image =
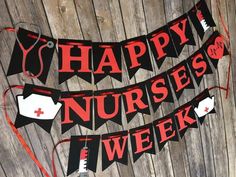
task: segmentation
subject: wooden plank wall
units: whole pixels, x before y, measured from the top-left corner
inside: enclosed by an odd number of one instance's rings
[[[19,21],[38,24],[42,30],[43,34],[57,38],[85,39],[96,41],[118,41],[149,33],[186,12],[193,6],[194,0],[74,0],[0,0],[0,27],[12,26]],[[236,177],[236,110],[235,106],[236,96],[234,89],[236,85],[236,37],[236,22],[235,18],[236,12],[236,0],[217,0],[221,3],[219,7],[230,34],[231,40],[232,61],[231,80],[230,86],[231,90],[229,99],[225,100],[225,93],[218,90],[211,91],[216,95],[217,114],[207,116],[205,123],[197,129],[191,129],[180,142],[169,142],[163,150],[156,155],[143,155],[136,163],[132,163],[132,156],[129,152],[129,165],[125,166],[116,162],[103,172],[101,170],[101,160],[98,161],[98,171],[94,173],[90,172],[88,176],[95,177],[209,177]],[[57,52],[54,53],[53,61],[46,86],[67,90],[84,90],[88,89],[97,90],[112,88],[117,88],[143,81],[168,69],[186,58],[203,44],[194,31],[194,36],[197,41],[197,46],[185,47],[180,57],[167,59],[160,71],[153,61],[154,72],[140,70],[130,81],[125,70],[122,83],[108,77],[96,85],[89,84],[79,78],[75,77],[58,86],[57,57]],[[27,155],[5,121],[3,111],[3,104],[1,99],[0,104],[0,177],[39,177],[43,175]],[[150,122],[173,111],[176,107],[190,100],[205,88],[216,85],[225,85],[229,56],[220,61],[218,70],[204,78],[199,88],[185,91],[179,101],[174,100],[176,104],[164,103],[156,113],[152,113],[151,116],[138,114],[131,123],[119,126],[112,123],[108,123],[95,132],[90,131],[89,134],[100,134],[133,128]],[[71,135],[85,134],[86,128],[76,127],[64,135],[60,135],[60,115],[54,122],[50,136],[37,126],[32,124],[20,129],[20,131],[40,161],[52,176],[51,159],[51,152],[56,142]],[[31,83],[41,85],[37,80],[30,80],[20,74],[8,77],[6,75],[15,39],[12,33],[2,32],[0,36],[0,79],[1,83],[0,93],[13,84]],[[69,144],[64,144],[58,147],[56,159],[57,170],[60,177],[66,176],[68,158]],[[216,29],[225,35],[217,9],[216,0],[206,0],[209,7],[217,24]],[[11,117],[15,118],[16,112],[15,96],[20,92],[14,91],[9,98],[7,108]],[[123,112],[123,120],[126,117]],[[75,172],[72,176],[78,176]]]

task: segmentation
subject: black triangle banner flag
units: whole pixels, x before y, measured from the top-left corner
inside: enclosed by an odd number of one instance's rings
[[[77,92],[62,92],[61,95],[62,106],[61,115],[61,119],[62,133],[64,133],[77,124],[85,127],[92,130],[93,116],[93,92],[91,91],[81,91]]]
[[[214,31],[214,32],[210,37],[204,44],[203,47],[205,51],[210,59],[210,60],[216,69],[218,64],[218,63],[220,59],[222,59],[223,56],[229,55],[229,53],[224,43],[224,39],[222,35],[217,31]]]
[[[205,74],[211,74],[213,73],[210,65],[204,50],[202,49],[204,48],[201,48],[197,51],[187,59],[187,62],[192,74],[193,75],[196,82],[198,86],[199,86],[202,79]]]
[[[148,45],[147,43],[146,36],[141,36],[134,38],[123,41],[121,43],[125,59],[127,68],[128,70],[129,78],[131,79],[140,68],[147,69],[145,70],[153,71],[150,57],[148,49]]]
[[[94,93],[94,98],[95,126],[95,130],[96,130],[106,122],[109,120],[116,123],[120,125],[122,125],[122,101],[122,96],[120,92],[120,89],[112,89],[108,90],[96,91]]]
[[[97,43],[93,43],[93,63],[94,73],[93,71],[94,76],[94,80],[95,84],[102,80],[104,78],[108,75],[116,79],[121,82],[122,80],[122,73],[121,48],[120,43],[105,43],[99,42],[101,43],[95,42]]]
[[[59,85],[68,79],[69,79],[75,75],[81,78],[90,83],[92,83],[91,74],[92,76],[92,43],[91,41],[81,40],[58,39],[59,61]]]
[[[130,130],[130,137],[132,149],[133,159],[134,163],[135,162],[140,158],[143,153],[146,153],[155,154],[155,145],[154,138],[153,127],[152,123],[139,127],[135,128]]]
[[[172,85],[177,98],[178,100],[185,89],[189,89],[194,88],[193,82],[191,78],[189,69],[188,69],[186,60],[183,61],[167,71],[168,75],[170,79],[170,81]]]
[[[104,170],[110,166],[113,162],[119,162],[125,165],[127,165],[128,161],[128,131],[123,131],[114,133],[107,134],[103,134],[102,137],[102,170]]]
[[[186,131],[190,128],[198,128],[196,114],[195,116],[194,108],[191,102],[189,102],[185,104],[178,108],[174,111],[175,120],[177,125],[179,134],[181,138],[183,137]]]
[[[160,106],[162,102],[172,102],[174,101],[173,98],[171,91],[170,85],[168,80],[167,73],[165,72],[160,74],[159,75],[152,78],[146,81],[146,85],[149,96],[152,106],[154,112],[156,112],[159,107]]]
[[[216,25],[209,10],[205,1],[206,0],[201,0],[190,10],[189,10],[188,14],[193,24],[201,39],[203,39],[205,32],[212,27],[216,26]]]
[[[71,139],[69,154],[68,167],[67,172],[67,176],[71,174],[77,170],[78,168],[80,173],[87,170],[88,169],[96,173],[99,148],[100,139],[100,135],[89,135],[87,136],[72,136]]]
[[[192,105],[194,106],[194,110],[197,115],[199,123],[202,124],[203,124],[204,120],[205,120],[205,116],[212,113],[216,113],[214,107],[214,96],[210,96],[209,91],[210,90],[206,89],[202,92],[192,100]]]
[[[7,76],[13,75],[18,73],[25,72],[26,72],[27,76],[30,71],[29,75],[36,77],[44,84],[46,83],[47,78],[50,67],[52,60],[53,55],[56,44],[56,40],[52,38],[32,32],[22,28],[19,28],[18,32],[17,33],[17,37],[19,41],[16,40],[13,51],[9,67],[8,69]]]
[[[186,13],[178,18],[168,23],[168,24],[170,31],[171,36],[177,53],[179,57],[179,55],[186,44],[189,45],[195,45],[195,41],[193,36],[191,27]]]
[[[178,56],[175,51],[175,49],[173,43],[171,39],[171,34],[170,36],[168,25],[166,25],[148,34],[147,37],[151,50],[153,54],[158,67],[159,68],[161,67],[166,57],[178,57]]]
[[[150,115],[150,111],[148,101],[146,89],[144,81],[140,83],[134,85],[128,86],[122,89],[123,99],[125,109],[125,113],[127,118],[128,124],[138,112]]]
[[[17,95],[17,103],[18,111],[15,122],[15,127],[18,128],[26,125],[31,123],[35,123],[49,133],[51,129],[53,121],[61,107],[62,104],[59,102],[60,92],[59,90],[28,84],[25,84],[24,90],[22,95]]]
[[[174,118],[174,114],[173,113],[166,116],[156,120],[153,123],[154,128],[156,136],[159,149],[160,152],[168,141],[178,141],[178,133]]]

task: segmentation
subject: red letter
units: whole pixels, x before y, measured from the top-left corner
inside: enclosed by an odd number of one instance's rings
[[[142,130],[137,132],[132,135],[135,136],[136,141],[136,145],[137,149],[136,148],[135,154],[145,151],[151,148],[152,148],[153,144],[153,142],[150,142],[150,136],[149,138],[150,132],[150,130],[148,129],[144,129],[146,130]],[[145,147],[143,147],[143,143],[147,142],[150,144]],[[142,140],[142,136],[145,134],[147,134],[147,137],[143,139]]]
[[[173,77],[176,83],[177,87],[176,93],[177,92],[187,86],[190,82],[191,81],[189,77],[187,77],[186,72],[186,67],[184,66],[182,66],[178,68],[171,73],[171,74]],[[180,75],[181,72],[182,72],[184,73]]]
[[[120,159],[121,159],[123,155],[127,141],[128,136],[124,136],[120,137],[118,137],[110,139],[102,140],[102,144],[103,143],[106,150],[109,161],[112,161],[114,158],[116,152],[117,155],[119,160]],[[110,143],[112,140],[114,144],[113,149],[111,149],[111,145]],[[122,146],[121,148],[120,140],[121,138],[123,139],[122,142]]]
[[[171,118],[169,118],[160,122],[157,122],[159,123],[155,126],[159,128],[161,139],[160,143],[167,141],[169,139],[170,139],[176,135],[176,133],[177,132],[173,131],[172,126],[173,122]],[[167,134],[168,132],[172,132],[172,134],[168,136]],[[169,127],[165,127],[166,124],[168,126],[169,124]]]
[[[154,101],[155,103],[163,101],[168,95],[168,89],[165,87],[158,87],[159,82],[160,83],[164,85],[165,85],[165,80],[162,78],[156,80],[152,83],[151,90],[154,94],[159,94],[163,95],[159,98],[157,96],[153,96]]]
[[[170,29],[174,31],[174,32],[180,36],[181,41],[180,45],[181,43],[181,45],[187,42],[188,41],[190,40],[186,37],[185,33],[186,31],[186,26],[187,18],[182,20],[180,21],[182,22],[177,23],[170,27]],[[182,29],[179,27],[180,23],[182,24]]]
[[[198,70],[199,71],[195,71],[195,73],[197,77],[202,77],[200,76],[204,75],[205,72],[207,68],[207,65],[205,61],[201,59],[203,59],[203,58],[202,54],[199,54],[195,56],[192,58],[192,67],[197,70],[198,69],[201,69],[201,71]]]
[[[144,108],[148,107],[148,105],[144,104],[141,99],[143,95],[143,93],[141,89],[133,89],[135,90],[131,90],[127,92],[122,93],[125,95],[127,103],[128,111],[127,109],[126,114],[128,114],[136,111],[135,107],[133,106],[136,105],[141,109],[145,109]],[[132,96],[134,94],[136,98],[136,99],[133,100]]]
[[[144,53],[145,55],[145,53],[147,49],[145,43],[137,41],[135,42],[131,42],[125,45],[124,47],[128,49],[130,57],[131,63],[130,69],[137,67],[141,65],[138,61],[138,58],[142,56]],[[136,48],[140,49],[138,51],[140,52],[136,53],[135,47]]]
[[[105,119],[110,119],[114,117],[115,117],[115,116],[118,112],[120,108],[119,107],[119,100],[120,94],[116,94],[112,95],[114,98],[114,105],[115,107],[113,113],[107,114],[105,111],[105,98],[107,97],[106,95],[102,96],[95,96],[95,97],[97,100],[97,107],[98,111],[97,109],[98,115],[99,117]],[[112,104],[111,102],[110,104]]]
[[[96,71],[93,72],[96,74],[102,74],[105,72],[101,69],[105,66],[110,66],[111,68],[110,74],[111,73],[120,73],[122,72],[118,65],[114,54],[112,48],[105,48],[104,51],[101,61]],[[108,59],[108,61],[105,60]]]
[[[189,110],[190,112],[191,105],[187,107],[183,110],[179,111],[174,115],[177,116],[179,124],[179,129],[180,131],[186,128],[187,127],[185,123],[186,121],[188,124],[192,124],[196,122],[196,120],[188,116]],[[184,112],[184,116],[183,114]]]
[[[86,106],[85,110],[72,98],[63,98],[60,100],[64,101],[65,107],[64,114],[64,118],[63,122],[60,123],[65,124],[73,123],[72,119],[71,121],[70,118],[70,109],[72,109],[84,122],[90,121],[90,109],[92,97],[85,97],[83,98],[86,102]]]
[[[169,41],[169,35],[167,33],[163,32],[162,32],[158,34],[154,34],[154,37],[150,39],[154,44],[157,52],[158,54],[158,59],[159,59],[167,55],[164,51],[163,49],[168,45]],[[161,40],[163,41],[161,45]]]
[[[77,71],[80,72],[91,72],[91,70],[89,68],[89,51],[91,48],[91,46],[84,46],[78,45],[76,46],[80,49],[81,55],[82,56],[71,56],[70,54],[71,48],[75,47],[71,45],[67,45],[59,44],[60,49],[61,47],[62,62],[61,69],[60,67],[59,72],[74,72],[71,68],[71,61],[80,61],[81,69]]]

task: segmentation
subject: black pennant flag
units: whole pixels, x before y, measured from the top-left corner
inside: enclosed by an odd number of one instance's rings
[[[203,123],[207,114],[215,113],[214,102],[214,96],[211,97],[208,89],[206,89],[202,92],[191,101],[192,104],[194,108],[195,113],[197,114],[198,120],[200,123],[201,124]]]
[[[181,138],[183,137],[188,128],[198,128],[197,121],[197,119],[195,115],[194,108],[191,102],[189,102],[185,104],[178,108],[174,111],[175,120],[177,125],[179,134]]]
[[[148,103],[147,94],[144,82],[140,83],[123,88],[122,93],[125,110],[127,120],[129,123],[138,112],[151,115],[150,114],[150,111]]]
[[[201,48],[197,51],[187,59],[187,62],[192,74],[193,74],[195,80],[198,86],[199,86],[202,79],[205,74],[211,74],[213,73],[209,63],[206,55],[203,49]]]
[[[173,97],[171,91],[170,85],[168,80],[167,73],[165,72],[161,74],[152,78],[146,81],[146,85],[149,96],[152,106],[154,112],[156,112],[159,107],[160,106],[162,102],[173,102]]]
[[[130,135],[132,150],[133,157],[133,161],[135,162],[140,158],[143,153],[146,153],[155,154],[155,144],[154,139],[153,126],[151,122],[150,124],[149,124],[136,128],[130,130]]]
[[[186,13],[178,18],[168,23],[168,25],[170,29],[171,36],[174,43],[175,48],[178,55],[179,55],[186,44],[191,45],[195,45],[195,41],[193,36],[191,27]]]
[[[77,92],[62,92],[61,94],[62,106],[61,115],[61,119],[62,133],[64,133],[77,124],[85,127],[92,130],[93,112],[92,114],[93,106],[93,92],[91,91],[81,91]]]
[[[210,59],[210,60],[216,69],[218,64],[218,63],[221,58],[222,60],[222,57],[228,55],[229,53],[224,43],[224,39],[222,35],[217,31],[216,30],[204,44],[203,47],[205,51]]]
[[[161,151],[165,144],[169,141],[178,141],[178,134],[176,125],[174,120],[174,116],[173,113],[162,118],[155,120],[153,123],[154,128],[156,136],[159,149],[159,151]]]
[[[46,82],[49,70],[52,60],[53,54],[56,44],[56,40],[43,35],[40,36],[39,34],[20,28],[18,29],[17,35],[19,42],[16,40],[9,67],[8,69],[7,76],[8,76],[26,71],[27,73],[27,71],[31,73],[38,78],[41,82],[45,84]],[[27,50],[31,48],[32,46],[33,48],[27,52]],[[20,42],[21,44],[18,43]]]
[[[125,165],[127,165],[128,161],[128,131],[121,131],[123,132],[119,132],[107,134],[103,134],[102,137],[102,170],[104,170],[110,166],[113,162],[119,162]]]
[[[158,67],[160,68],[164,61],[166,57],[176,57],[178,56],[175,51],[175,49],[173,43],[171,39],[171,36],[169,32],[168,25],[166,25],[148,34],[147,37],[149,44],[153,54]]]
[[[199,35],[201,39],[203,39],[205,32],[211,27],[217,26],[216,25],[213,19],[211,14],[210,13],[206,3],[205,0],[201,0],[190,10],[189,10],[188,14],[193,24]]]
[[[189,69],[188,69],[186,60],[183,61],[175,66],[169,70],[167,72],[170,79],[171,85],[172,85],[177,98],[178,100],[185,89],[192,88],[194,88],[194,86],[191,78]]]
[[[147,36],[140,36],[138,37],[126,40],[121,42],[122,47],[126,63],[128,70],[130,80],[140,68],[146,69],[147,70],[152,71],[152,68],[151,61],[149,53],[148,48],[146,37]]]
[[[83,167],[85,171],[86,170],[88,169],[94,172],[96,172],[98,156],[99,149],[100,137],[99,135],[90,135],[86,136],[72,136],[71,139],[69,155],[68,166],[67,172],[67,176],[71,174],[77,170],[78,169],[83,170]],[[86,146],[86,153],[82,152],[85,148]]]
[[[112,90],[108,90],[96,91],[94,93],[94,100],[95,124],[95,128],[96,130],[106,122],[109,120],[114,122],[120,125],[122,125],[122,120],[121,116],[122,110],[122,96],[120,90],[121,89],[110,89]]]
[[[26,125],[31,123],[35,123],[37,124],[42,128],[49,133],[51,129],[53,121],[56,115],[60,109],[62,104],[57,100],[59,100],[60,92],[59,90],[28,84],[26,84],[24,88],[23,93],[22,95],[17,95],[17,101],[18,111],[15,123],[16,128],[18,128]]]
[[[121,52],[121,48],[120,43],[93,43],[93,62],[94,70],[93,75],[94,73],[94,78],[95,84],[97,83],[108,75],[116,79],[121,82],[122,80],[122,69]]]
[[[59,82],[60,84],[69,79],[75,75],[81,78],[90,83],[92,83],[91,77],[92,71],[92,46],[91,41],[79,40],[58,39],[59,59]]]

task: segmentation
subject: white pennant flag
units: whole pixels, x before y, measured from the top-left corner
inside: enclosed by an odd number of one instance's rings
[[[195,107],[194,110],[198,117],[200,117],[200,118],[206,115],[211,112],[214,108],[214,96],[210,97],[208,97],[204,99],[198,103],[198,107]]]

